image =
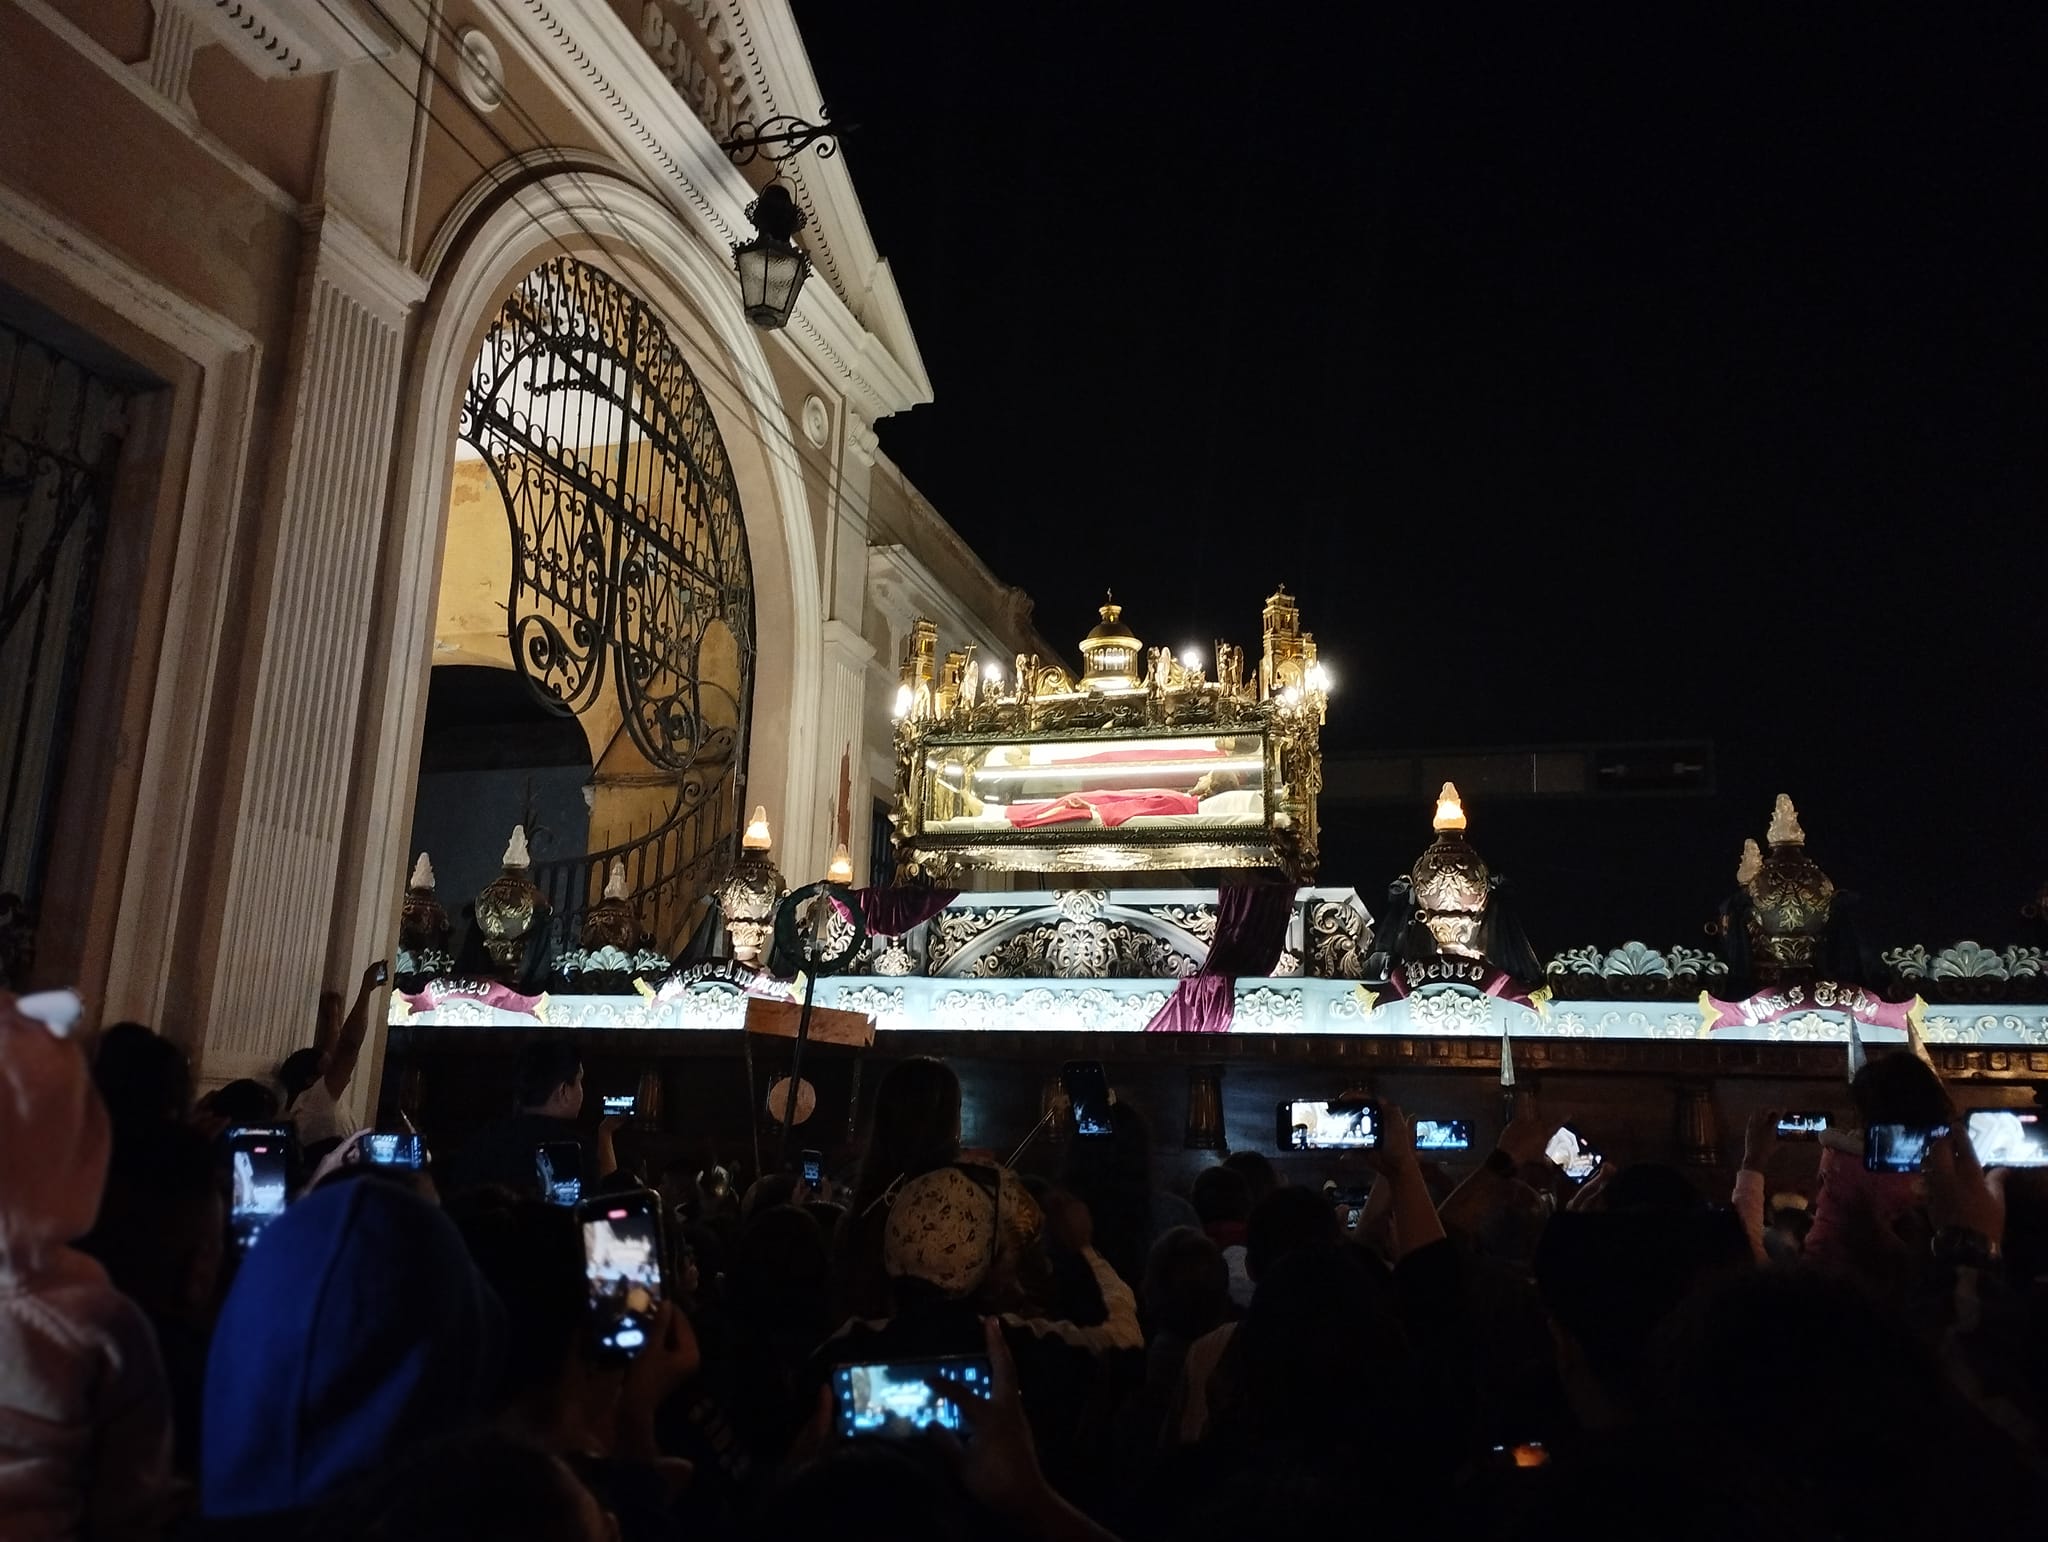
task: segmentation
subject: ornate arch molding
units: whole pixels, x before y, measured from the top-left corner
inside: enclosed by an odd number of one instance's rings
[[[743,754],[754,672],[753,581],[739,494],[709,398],[675,337],[642,295],[600,266],[563,253],[525,275],[492,325],[465,393],[459,434],[488,468],[511,520],[514,553],[507,629],[515,666],[534,692],[552,711],[580,713],[594,703],[610,678],[629,737],[651,766],[683,777],[684,802],[700,801],[708,771],[723,781]]]
[[[375,938],[404,875],[407,813],[423,720],[440,562],[460,406],[480,341],[519,281],[552,256],[572,250],[621,272],[681,337],[707,331],[727,357],[715,384],[722,433],[736,460],[751,455],[771,496],[751,496],[743,506],[756,586],[757,686],[792,704],[817,702],[821,688],[823,633],[817,551],[800,474],[791,456],[776,452],[793,434],[758,337],[739,314],[736,284],[724,260],[695,241],[660,200],[625,181],[578,168],[551,172],[504,188],[458,239],[435,238],[438,266],[413,355],[407,400],[417,405],[402,426],[399,497],[387,570],[392,593],[375,780],[361,800],[366,837],[387,843],[363,899],[362,934]],[[757,723],[748,755],[749,798],[779,806],[779,834],[791,849],[811,849],[815,816],[814,712],[773,713],[774,724]],[[594,230],[628,242],[638,261],[620,266],[591,239]],[[680,325],[670,306],[687,307],[698,326]]]

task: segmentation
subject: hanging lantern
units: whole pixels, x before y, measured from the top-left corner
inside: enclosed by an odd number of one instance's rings
[[[810,258],[793,239],[806,223],[806,216],[796,207],[786,186],[772,182],[745,211],[758,233],[752,240],[732,247],[735,264],[741,285],[744,312],[749,322],[761,330],[778,330],[787,326],[810,268]]]

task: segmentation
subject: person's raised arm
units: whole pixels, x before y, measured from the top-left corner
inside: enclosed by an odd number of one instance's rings
[[[1398,1105],[1384,1102],[1381,1107],[1381,1134],[1379,1144],[1368,1153],[1368,1158],[1390,1186],[1396,1262],[1445,1237],[1445,1230],[1427,1187],[1415,1148],[1412,1125]]]
[[[610,1177],[620,1169],[616,1151],[616,1132],[626,1124],[625,1115],[611,1115],[601,1119],[596,1132],[596,1159],[597,1175],[600,1180]]]
[[[1518,1115],[1503,1128],[1495,1149],[1479,1167],[1446,1198],[1438,1213],[1444,1228],[1468,1234],[1478,1232],[1488,1215],[1508,1201],[1516,1175],[1523,1166],[1543,1160],[1549,1131],[1533,1109]]]
[[[361,978],[356,998],[341,1026],[331,1050],[323,1054],[324,1078],[330,1096],[338,1100],[344,1093],[353,1077],[367,1031],[371,1001],[376,991],[388,979],[388,965],[380,959],[367,966]]]
[[[952,1453],[963,1487],[993,1514],[1009,1520],[1021,1533],[1049,1542],[1116,1542],[1114,1535],[1085,1516],[1053,1490],[1038,1462],[1030,1426],[1019,1395],[1015,1366],[997,1319],[984,1321],[985,1346],[992,1370],[990,1396],[985,1398],[961,1384],[942,1377],[927,1378],[930,1386],[957,1406],[971,1436],[964,1444],[945,1434],[933,1436]]]
[[[1060,1191],[1050,1197],[1046,1210],[1046,1223],[1053,1240],[1081,1257],[1092,1275],[1105,1310],[1103,1323],[1086,1327],[1069,1321],[1019,1316],[1011,1319],[1020,1327],[1042,1337],[1050,1337],[1091,1352],[1142,1348],[1145,1342],[1133,1290],[1093,1246],[1093,1215],[1079,1197]]]
[[[1744,1153],[1731,1196],[1731,1205],[1741,1222],[1755,1258],[1760,1262],[1768,1261],[1764,1243],[1766,1196],[1765,1170],[1771,1151],[1776,1146],[1779,1114],[1775,1109],[1763,1108],[1752,1112],[1746,1127]]]

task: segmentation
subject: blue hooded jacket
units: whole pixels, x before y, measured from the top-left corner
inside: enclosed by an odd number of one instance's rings
[[[483,1418],[503,1364],[503,1308],[473,1266],[457,1228],[437,1207],[395,1184],[369,1177],[322,1187],[291,1207],[265,1230],[240,1271],[216,1326],[207,1366],[202,1453],[202,1503],[208,1518],[223,1519],[301,1510],[330,1499],[349,1482],[430,1438]]]

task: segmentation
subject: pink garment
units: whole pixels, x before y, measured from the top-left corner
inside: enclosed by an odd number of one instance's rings
[[[1032,800],[1011,805],[1005,810],[1010,823],[1020,829],[1032,829],[1065,822],[1084,821],[1098,814],[1103,827],[1114,828],[1134,817],[1156,815],[1191,815],[1198,812],[1199,802],[1190,794],[1161,789],[1131,789],[1127,790],[1091,790],[1047,800]]]
[[[1820,1167],[1820,1185],[1813,1208],[1813,1222],[1805,1239],[1804,1254],[1812,1261],[1839,1265],[1852,1262],[1849,1250],[1853,1213],[1866,1208],[1882,1230],[1889,1232],[1894,1223],[1922,1202],[1925,1182],[1915,1174],[1867,1172],[1860,1150],[1850,1148],[1850,1139],[1837,1137],[1832,1132],[1822,1137],[1824,1147]]]
[[[111,1148],[107,1117],[79,1047],[15,1011],[14,998],[0,992],[0,1231],[0,1536],[16,1542],[45,1539],[157,1537],[170,1485],[172,1431],[167,1383],[151,1328],[141,1310],[114,1289],[98,1263],[67,1245],[90,1229],[99,1206]]]

